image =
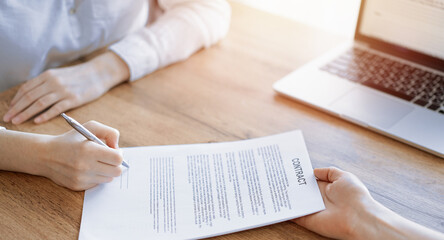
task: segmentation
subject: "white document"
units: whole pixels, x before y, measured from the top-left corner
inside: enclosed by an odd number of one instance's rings
[[[325,207],[313,173],[312,167],[301,132],[294,131],[286,133],[255,139],[234,142],[185,145],[124,148],[124,157],[131,167],[124,171],[121,177],[116,178],[110,183],[100,185],[85,192],[83,211],[79,239],[193,239],[225,234],[288,220],[323,210]]]

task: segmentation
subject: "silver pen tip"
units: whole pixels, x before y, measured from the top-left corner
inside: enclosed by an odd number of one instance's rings
[[[65,119],[68,119],[67,115],[64,113],[59,114]]]
[[[129,165],[124,161],[123,160],[122,164],[124,167],[129,168]]]

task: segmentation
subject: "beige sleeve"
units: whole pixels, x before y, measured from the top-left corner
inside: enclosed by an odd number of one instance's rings
[[[126,62],[130,70],[130,81],[135,80],[158,69],[178,61],[186,59],[195,52],[203,47],[208,47],[217,42],[227,34],[231,15],[231,9],[228,3],[224,0],[158,0],[158,7],[164,11],[159,17],[142,29],[134,33],[127,36],[120,41],[109,47],[113,51],[118,55]]]

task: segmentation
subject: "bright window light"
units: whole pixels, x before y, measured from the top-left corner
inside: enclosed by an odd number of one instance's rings
[[[240,2],[253,7],[275,14],[285,17],[310,25],[317,27],[329,32],[349,37],[353,37],[359,8],[360,0],[233,0],[236,2]]]

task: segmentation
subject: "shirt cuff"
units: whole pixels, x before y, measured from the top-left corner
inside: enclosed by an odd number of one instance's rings
[[[144,31],[140,31],[133,34],[127,36],[120,41],[110,46],[109,49],[115,53],[125,61],[129,68],[130,72],[130,77],[129,81],[133,81],[142,77],[158,69],[159,67],[159,57],[157,52],[150,42],[155,41],[155,38],[151,32],[146,30]]]

